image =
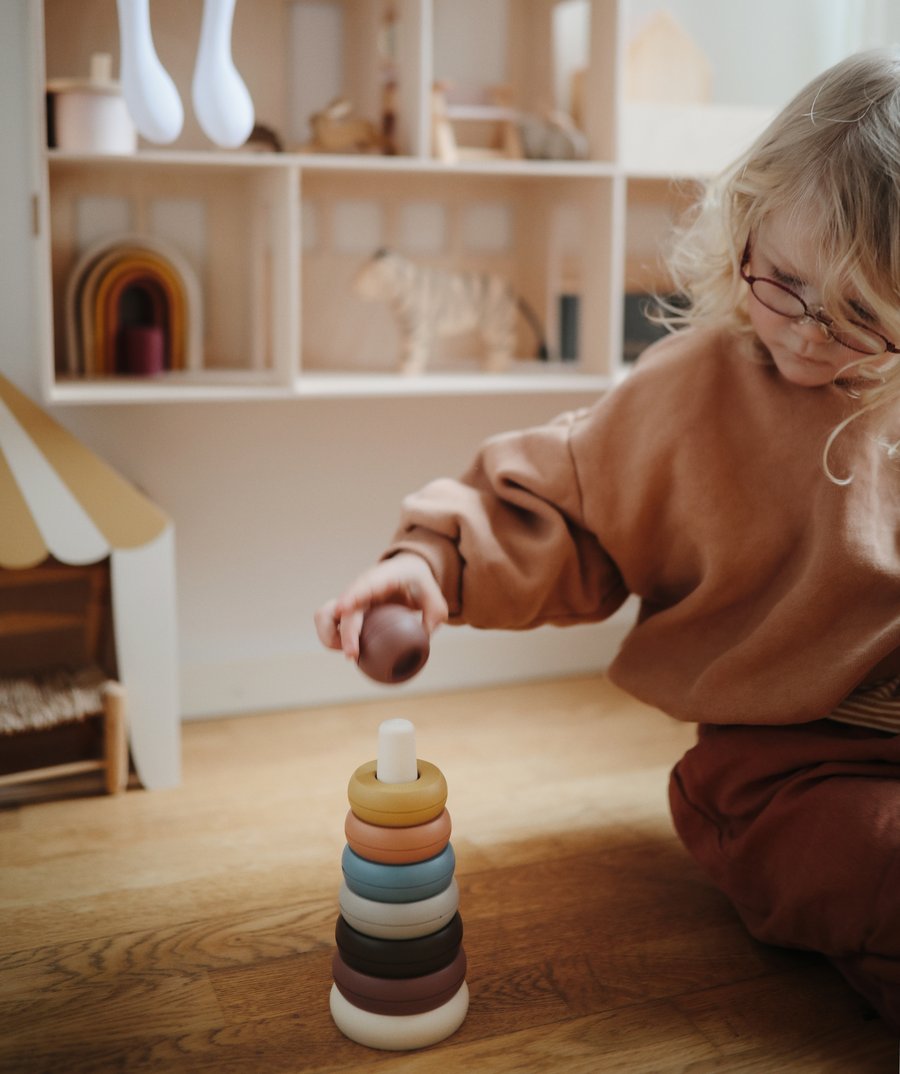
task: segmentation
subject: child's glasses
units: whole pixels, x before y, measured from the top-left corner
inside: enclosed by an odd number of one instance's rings
[[[802,321],[814,321],[822,327],[828,338],[856,352],[874,356],[885,353],[900,354],[900,350],[890,341],[872,328],[857,322],[849,322],[849,327],[842,329],[835,328],[833,320],[823,313],[821,308],[816,312],[809,307],[802,297],[785,285],[769,278],[753,276],[746,270],[751,257],[749,237],[742,256],[740,271],[742,278],[747,282],[754,297],[769,310],[790,319]]]

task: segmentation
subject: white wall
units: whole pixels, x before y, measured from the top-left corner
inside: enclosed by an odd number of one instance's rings
[[[779,108],[818,72],[852,52],[900,40],[900,5],[894,0],[756,0],[740,3],[717,0],[629,0],[627,30],[631,36],[654,11],[667,9],[705,52],[713,66],[713,98],[716,103]]]
[[[574,399],[305,401],[74,409],[61,412],[64,423],[138,484],[176,520],[176,533],[183,699],[188,714],[318,702],[371,693],[358,673],[316,643],[311,611],[377,556],[392,532],[401,495],[439,473],[458,473],[482,438],[500,428],[540,421]],[[415,683],[418,688],[449,687],[512,677],[600,667],[610,653],[600,628],[504,638],[448,629],[437,638],[433,660]]]
[[[392,532],[401,495],[435,475],[460,471],[481,439],[498,429],[536,422],[587,400],[583,395],[544,398],[310,401],[73,407],[54,407],[52,414],[158,502],[175,519],[183,711],[192,715],[312,703],[382,693],[339,657],[320,649],[312,625],[312,610],[377,555]],[[0,265],[0,369],[40,402],[35,317],[32,300],[31,177],[29,161],[35,150],[25,94],[28,83],[26,2],[0,0],[0,235],[4,244]],[[449,629],[439,636],[429,665],[408,689],[438,689],[519,676],[594,669],[606,660],[619,629],[591,628],[510,636]]]

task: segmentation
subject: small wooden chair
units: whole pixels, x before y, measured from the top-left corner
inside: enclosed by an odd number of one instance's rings
[[[507,86],[493,86],[489,91],[492,103],[487,105],[452,105],[447,102],[448,84],[435,81],[432,90],[432,153],[435,158],[451,165],[464,161],[502,159],[522,159],[525,154],[518,125],[519,113],[512,106],[511,92]],[[456,124],[477,126],[488,132],[485,145],[463,145]]]
[[[69,566],[50,559],[37,567],[19,570],[0,570],[0,787],[102,771],[105,790],[112,795],[125,790],[129,772],[125,690],[116,678],[109,586],[109,561],[88,566]],[[98,748],[90,735],[78,733],[78,728],[99,718],[103,738]]]

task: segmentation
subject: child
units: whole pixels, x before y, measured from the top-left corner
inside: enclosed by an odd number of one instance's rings
[[[646,352],[634,374],[588,409],[565,415],[546,426],[492,438],[459,480],[438,479],[404,501],[401,526],[385,557],[315,614],[323,644],[356,658],[361,617],[372,604],[399,600],[421,610],[428,631],[445,621],[508,629],[601,620],[633,593],[641,599],[641,613],[608,671],[611,679],[638,698],[699,727],[698,741],[671,773],[670,798],[676,828],[685,845],[734,904],[753,935],[766,942],[820,951],[900,1032],[900,463],[900,114],[900,51],[877,51],[840,62],[805,88],[736,164],[709,187],[672,256],[674,280],[691,304],[668,315],[675,331]]]

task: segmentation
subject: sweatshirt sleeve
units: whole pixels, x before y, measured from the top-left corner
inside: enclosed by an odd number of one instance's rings
[[[559,625],[603,619],[617,609],[628,595],[616,565],[583,522],[581,488],[570,445],[571,432],[586,416],[584,410],[565,415],[550,424],[522,432],[503,434],[487,441],[460,480],[440,478],[404,499],[400,526],[386,556],[410,550],[428,561],[448,602],[451,620],[482,628],[525,629],[548,623]]]

